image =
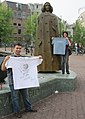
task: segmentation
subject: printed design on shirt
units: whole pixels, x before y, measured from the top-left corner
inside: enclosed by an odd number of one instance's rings
[[[18,68],[21,74],[20,79],[22,79],[26,80],[31,79],[32,80],[31,76],[30,75],[30,66],[27,64],[22,64],[22,66],[21,64],[19,68]]]
[[[39,87],[38,75],[37,68],[38,65],[41,64],[42,60],[38,58],[34,57],[30,58],[26,57],[27,58],[21,57],[10,57],[10,58],[7,62],[7,66],[6,64],[7,69],[10,68],[12,68],[13,75],[14,89],[31,88],[29,87]]]
[[[28,69],[29,71],[29,67],[28,64],[23,64],[21,67],[22,72],[24,72],[25,73]]]

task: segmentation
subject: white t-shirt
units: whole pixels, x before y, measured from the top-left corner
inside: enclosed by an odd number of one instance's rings
[[[39,59],[39,57],[34,56],[36,57],[10,57],[8,61],[6,63],[6,68],[9,69],[7,68],[12,68],[13,74],[14,88],[15,89],[20,89],[24,88],[37,87],[39,86],[38,75],[37,70],[37,66],[42,63],[42,59]]]

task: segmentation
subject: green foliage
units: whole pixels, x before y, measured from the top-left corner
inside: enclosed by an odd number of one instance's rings
[[[0,38],[2,42],[8,42],[9,40],[10,35],[11,37],[13,27],[12,26],[12,13],[13,15],[12,10],[1,4],[0,5]]]
[[[77,20],[74,30],[73,38],[75,42],[76,41],[79,42],[80,41],[81,33],[81,26],[79,22]]]
[[[65,32],[64,24],[63,20],[62,22],[61,20],[61,32],[62,34],[64,30]]]
[[[61,37],[64,30],[64,24],[63,20],[59,19],[59,23],[58,21],[59,29],[58,27],[59,31],[59,33]]]
[[[38,15],[37,14],[37,13],[32,14],[34,15],[29,16],[25,24],[25,35],[28,36],[28,40],[30,41],[35,39],[36,35],[36,20]]]
[[[80,21],[76,21],[76,24],[74,30],[73,41],[77,41],[79,43],[83,44],[84,47],[85,45],[85,27],[83,26],[82,25]]]

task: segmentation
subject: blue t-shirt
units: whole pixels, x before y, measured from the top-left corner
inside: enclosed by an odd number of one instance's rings
[[[52,41],[53,49],[53,54],[64,55],[65,55],[66,45],[68,45],[68,42],[65,38],[61,37],[54,37]]]

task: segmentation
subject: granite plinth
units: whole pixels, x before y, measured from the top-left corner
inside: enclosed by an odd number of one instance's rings
[[[55,93],[56,89],[59,92],[74,91],[76,88],[76,84],[77,74],[75,72],[71,71],[70,70],[70,74],[66,74],[62,75],[60,70],[59,72],[53,73],[40,73],[38,74],[40,85],[40,87],[36,88],[32,88],[28,89],[29,93],[29,97],[32,104],[54,93]],[[11,99],[10,90],[8,84],[7,78],[4,80],[6,80],[6,84],[3,84],[2,86],[2,90],[0,90],[0,118],[4,117],[5,116],[13,113],[12,108]],[[19,99],[20,105],[22,110],[24,107],[23,102],[21,96],[19,95],[20,98]]]

